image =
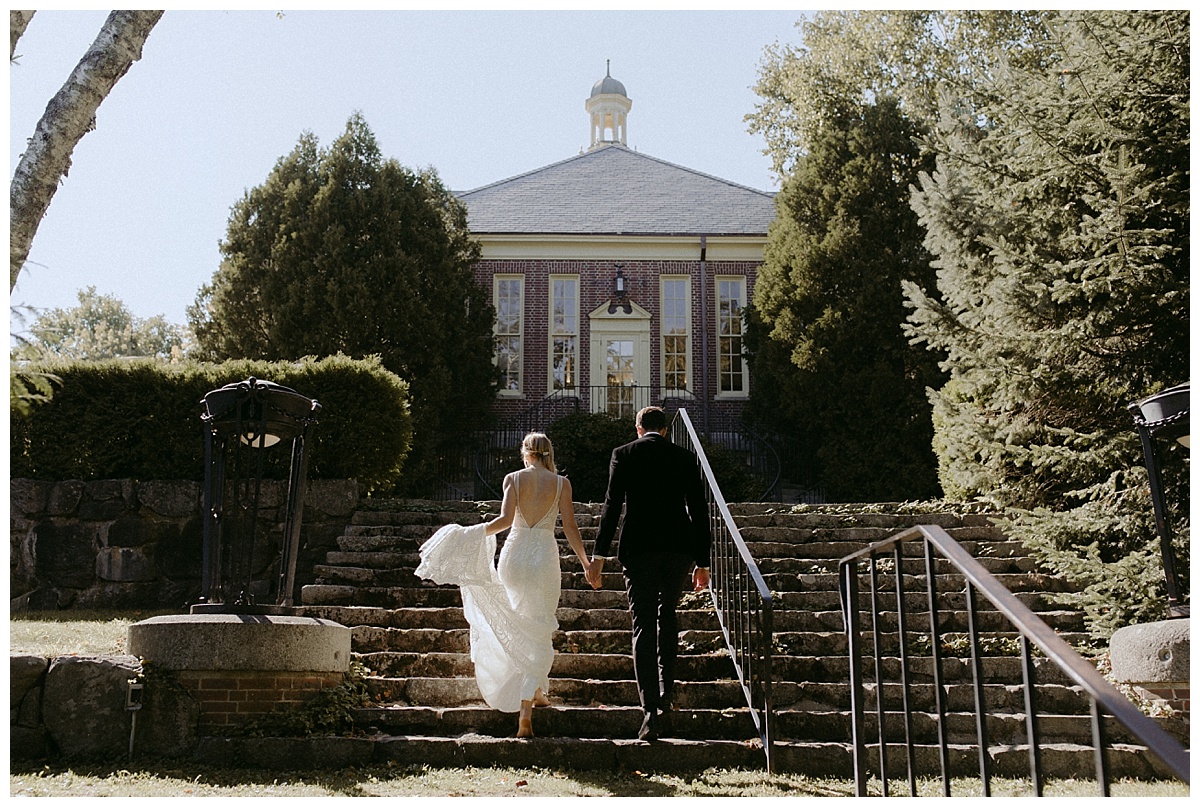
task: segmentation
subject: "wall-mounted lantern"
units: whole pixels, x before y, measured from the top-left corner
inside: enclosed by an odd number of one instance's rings
[[[207,393],[201,401],[201,418],[205,427],[205,471],[201,598],[191,612],[246,613],[280,613],[292,605],[307,466],[306,440],[322,405],[286,387],[252,377]],[[291,450],[283,536],[273,585],[269,569],[276,564],[264,558],[264,553],[275,554],[260,537],[259,515],[264,506],[262,494],[263,478],[269,456],[281,453],[286,445]],[[268,568],[267,579],[255,580],[257,570]]]
[[[621,308],[625,314],[632,314],[632,304],[628,298],[627,285],[627,281],[624,275],[622,264],[615,264],[616,268],[616,273],[613,280],[613,284],[612,299],[609,306],[608,313],[615,313],[617,308]]]
[[[1167,518],[1167,509],[1155,439],[1173,440],[1190,449],[1190,426],[1189,403],[1190,384],[1183,384],[1128,405],[1141,441],[1148,475],[1157,533],[1159,537],[1168,598],[1168,608],[1171,617],[1186,617],[1190,615],[1190,606],[1181,604],[1175,562],[1172,533]]]

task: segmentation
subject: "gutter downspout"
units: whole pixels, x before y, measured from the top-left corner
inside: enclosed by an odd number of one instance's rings
[[[700,391],[702,404],[701,421],[702,431],[706,438],[709,433],[709,370],[708,309],[706,254],[707,240],[706,235],[700,235],[700,242],[699,281],[700,285],[700,320],[701,366]]]

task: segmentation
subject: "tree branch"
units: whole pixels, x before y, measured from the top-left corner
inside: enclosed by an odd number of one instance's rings
[[[15,57],[15,48],[18,41],[25,31],[30,21],[34,15],[36,11],[30,11],[10,10],[10,63]]]
[[[95,127],[95,111],[117,82],[140,57],[145,40],[164,11],[114,11],[108,17],[99,34],[63,86],[49,103],[16,169],[10,187],[10,293],[27,258],[35,235],[61,179],[69,170],[73,149],[86,133]]]

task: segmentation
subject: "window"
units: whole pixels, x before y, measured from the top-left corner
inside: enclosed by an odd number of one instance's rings
[[[501,394],[515,395],[521,393],[523,316],[523,275],[496,275],[494,279],[494,297],[496,313],[496,364],[501,369],[502,378],[500,390]]]
[[[689,325],[690,297],[690,282],[688,277],[664,276],[661,280],[661,312],[660,323],[662,343],[661,351],[664,394],[682,392],[689,389],[690,330]]]
[[[742,354],[742,331],[743,325],[741,312],[745,301],[745,277],[725,277],[716,279],[718,294],[717,327],[718,351],[718,394],[733,397],[748,395],[747,370]]]
[[[550,373],[550,391],[576,392],[578,380],[579,324],[578,276],[550,276],[551,304],[550,338],[551,342]]]

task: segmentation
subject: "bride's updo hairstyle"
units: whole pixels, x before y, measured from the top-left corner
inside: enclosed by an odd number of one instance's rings
[[[549,438],[544,433],[532,432],[525,436],[522,445],[521,452],[523,460],[532,464],[537,464],[552,472],[556,473],[553,450],[553,446]]]

